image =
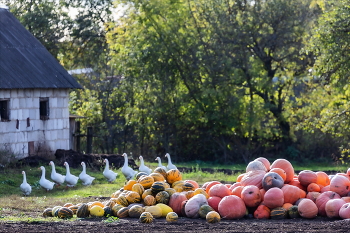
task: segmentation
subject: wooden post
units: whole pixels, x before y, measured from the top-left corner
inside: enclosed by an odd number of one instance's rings
[[[76,140],[76,151],[79,152],[80,152],[80,136],[81,138],[80,133],[80,121],[77,121],[76,124],[76,130],[75,134]]]
[[[87,127],[87,154],[91,154],[92,152],[92,143],[93,131],[92,127]]]

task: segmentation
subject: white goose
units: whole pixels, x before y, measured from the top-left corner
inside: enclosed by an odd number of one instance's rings
[[[122,156],[124,157],[124,164],[121,170],[123,174],[127,180],[133,179],[133,178],[138,172],[133,170],[132,168],[128,166],[128,160],[127,155],[125,152]]]
[[[177,168],[173,163],[172,165],[170,154],[168,153],[166,153],[165,157],[169,158],[168,159],[168,165],[167,166],[168,170],[174,169],[178,169]]]
[[[45,168],[44,166],[40,166],[42,167],[38,168],[42,170],[42,175],[40,180],[39,183],[41,186],[42,187],[47,191],[52,190],[55,184],[56,183],[52,182],[51,181],[46,179],[45,174]]]
[[[116,178],[118,174],[113,171],[109,169],[109,163],[108,159],[104,159],[104,161],[106,164],[105,168],[103,172],[103,174],[109,183],[113,182]]]
[[[160,167],[164,169],[165,171],[169,170],[163,165],[162,166],[161,159],[162,158],[158,157],[154,160],[158,160],[158,167]]]
[[[148,174],[148,176],[151,172],[152,174],[152,169],[151,169],[148,167],[144,165],[144,161],[143,156],[139,156],[140,162],[141,163],[139,167],[139,171],[142,172],[144,172]]]
[[[52,169],[51,174],[51,178],[57,185],[58,186],[62,185],[63,184],[65,180],[65,176],[56,172],[55,165],[53,161],[50,161],[49,165],[51,165]]]
[[[28,184],[26,179],[26,175],[25,171],[22,171],[23,177],[23,182],[20,186],[21,192],[22,190],[23,195],[27,196],[30,195],[31,191],[32,191],[32,187]]]
[[[82,167],[83,169],[79,176],[80,181],[81,180],[83,185],[91,185],[93,180],[96,178],[94,177],[92,177],[86,173],[86,166],[85,162],[81,162]]]
[[[66,167],[66,172],[65,181],[67,185],[66,188],[70,187],[74,187],[77,183],[79,179],[80,178],[70,173],[70,171],[69,164],[66,162],[64,162],[64,166]]]

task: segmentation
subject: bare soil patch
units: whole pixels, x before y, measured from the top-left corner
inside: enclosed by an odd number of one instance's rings
[[[265,220],[248,219],[230,220],[222,220],[219,223],[211,224],[202,219],[191,219],[182,217],[175,223],[169,223],[162,219],[155,219],[153,223],[148,224],[140,223],[137,219],[127,218],[111,223],[102,222],[102,218],[91,218],[72,221],[55,221],[51,222],[13,223],[15,222],[0,223],[0,232],[85,232],[134,232],[198,232],[202,233],[217,232],[305,232],[315,232],[328,233],[349,232],[350,226],[350,221],[346,220],[334,220],[327,218],[318,217],[310,220],[306,219]]]

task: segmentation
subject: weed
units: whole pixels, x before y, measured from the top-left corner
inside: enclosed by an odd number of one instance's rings
[[[114,216],[108,216],[108,218],[104,220],[101,221],[105,223],[110,223],[119,221],[119,218]]]

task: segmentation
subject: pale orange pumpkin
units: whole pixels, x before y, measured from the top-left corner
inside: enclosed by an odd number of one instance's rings
[[[299,203],[298,207],[298,211],[300,215],[301,216],[305,218],[314,218],[316,217],[318,213],[318,209],[316,205],[312,200],[305,198]]]
[[[223,197],[218,206],[218,211],[221,217],[227,219],[239,219],[244,217],[246,213],[246,207],[243,200],[240,198],[234,195]]]
[[[187,201],[186,195],[183,193],[177,193],[177,192],[173,194],[170,197],[168,205],[172,208],[174,212],[178,214],[180,216],[182,216],[181,207],[181,205],[183,201]]]
[[[249,185],[244,187],[241,193],[241,197],[247,207],[257,207],[261,202],[261,198],[260,189],[257,187],[253,185]]]
[[[207,184],[205,189],[208,194],[209,194],[209,191],[211,187],[217,184],[221,184],[221,182],[217,181],[212,181]]]
[[[311,183],[316,183],[317,181],[317,176],[315,172],[308,170],[304,170],[300,172],[298,176],[298,179],[301,185],[304,185],[302,186],[306,187]]]
[[[286,184],[280,189],[283,191],[284,197],[284,202],[294,204],[300,197],[300,189],[298,187],[291,185]]]
[[[262,188],[262,180],[266,172],[262,170],[254,170],[256,171],[251,171],[245,174],[241,180],[240,183],[243,185],[241,186],[253,185],[257,186],[259,189]]]
[[[277,159],[271,164],[270,169],[276,168],[280,168],[284,170],[286,172],[286,176],[285,183],[288,183],[292,181],[294,177],[294,169],[292,165],[288,160],[284,159]]]
[[[327,202],[325,208],[326,214],[328,218],[339,218],[339,211],[342,206],[346,203],[343,199],[332,199]]]
[[[232,195],[235,195],[241,198],[241,193],[244,187],[245,186],[238,186],[234,188],[231,192]]]
[[[214,210],[218,212],[218,206],[222,198],[215,196],[211,197],[209,197],[208,200],[208,205],[212,207]]]
[[[275,187],[266,191],[265,196],[264,194],[264,199],[262,204],[266,205],[268,208],[273,209],[278,207],[282,207],[282,206],[284,203],[284,194],[282,190],[276,187]]]
[[[343,219],[350,219],[350,203],[347,203],[345,204],[340,208],[339,213],[339,217]]]
[[[350,190],[350,180],[346,177],[342,175],[337,175],[333,177],[330,182],[330,191],[333,191],[337,193],[341,196],[347,196]]]
[[[221,184],[216,184],[212,186],[209,190],[209,193],[208,193],[210,197],[213,196],[217,196],[221,198],[225,197],[226,196],[231,195],[231,192],[229,188],[225,185],[220,183]]]
[[[246,173],[243,173],[239,175],[238,176],[236,180],[236,182],[240,182]]]
[[[290,210],[288,209],[294,205],[290,203],[289,203],[284,203],[282,207],[283,208],[287,210]]]
[[[318,192],[308,192],[306,196],[306,198],[307,198],[315,202],[316,204],[316,201],[317,197],[322,193]]]

